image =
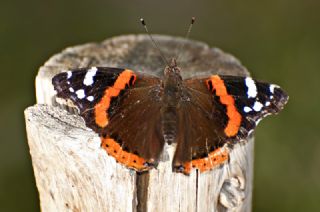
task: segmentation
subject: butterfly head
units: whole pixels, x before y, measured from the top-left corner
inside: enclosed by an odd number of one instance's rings
[[[172,58],[170,62],[166,67],[164,71],[164,75],[167,76],[180,76],[180,69],[177,65],[177,62],[175,58]]]
[[[169,67],[173,68],[177,67],[177,60],[174,58],[172,58],[170,62]]]

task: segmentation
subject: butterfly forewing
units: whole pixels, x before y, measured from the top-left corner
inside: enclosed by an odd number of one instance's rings
[[[67,71],[59,74],[54,77],[52,81],[55,89],[57,92],[58,97],[72,100],[80,110],[82,112],[89,108],[94,106],[94,104],[102,98],[104,91],[107,87],[112,86],[119,75],[124,69],[110,68],[101,68],[93,67],[89,69],[80,69]]]
[[[159,134],[159,128],[160,119],[159,112],[160,104],[157,92],[159,93],[159,79],[139,74],[127,69],[109,68],[100,68],[95,67],[88,69],[82,69],[72,70],[58,74],[54,77],[52,81],[58,97],[71,100],[79,109],[80,115],[84,118],[86,125],[94,130],[101,136],[102,142],[102,147],[119,162],[131,168],[141,171],[149,169],[157,160],[162,149],[163,143],[161,136]],[[144,119],[141,117],[149,117],[149,119]],[[142,146],[146,148],[137,148]]]
[[[222,76],[214,75],[210,77],[202,79],[190,79],[185,81],[186,86],[192,89],[203,93],[206,92],[211,92],[211,100],[214,107],[212,113],[214,117],[218,117],[217,119],[223,127],[228,129],[225,134],[228,137],[239,139],[247,137],[249,133],[254,129],[259,121],[265,116],[278,113],[284,106],[288,99],[287,94],[277,85],[256,81],[249,77],[227,76]]]
[[[250,132],[252,132],[261,119],[268,115],[275,114],[282,110],[288,99],[288,95],[278,86],[274,84],[271,84],[253,80],[251,77],[243,77],[225,76],[221,76],[221,78],[225,83],[227,90],[228,94],[232,96],[235,102],[235,106],[237,110],[241,115],[242,119],[241,126],[239,130],[238,137],[243,138],[247,137]]]

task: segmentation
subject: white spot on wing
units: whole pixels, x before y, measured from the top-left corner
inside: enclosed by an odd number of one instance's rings
[[[83,89],[79,89],[81,90],[77,90],[76,93],[77,97],[80,99],[86,98],[85,97],[85,93]]]
[[[75,90],[71,87],[70,86],[69,91],[73,93],[74,91]]]
[[[273,94],[274,93],[274,89],[280,87],[277,85],[273,84],[272,83],[269,87],[270,92]]]
[[[93,68],[89,69],[85,76],[84,81],[83,79],[83,84],[87,86],[88,86],[92,85],[94,81],[93,82],[93,77],[96,75],[97,69],[96,67],[91,67]]]
[[[250,107],[246,106],[242,109],[245,110],[243,111],[247,113],[252,111],[252,109]]]
[[[67,79],[70,79],[72,75],[72,72],[71,71],[67,71]]]
[[[259,111],[262,109],[263,106],[264,105],[259,102],[257,100],[254,104],[253,109],[258,112]]]
[[[246,77],[245,82],[246,85],[248,89],[247,94],[249,98],[255,98],[257,95],[257,89],[255,83],[253,79],[249,77]]]
[[[268,101],[266,103],[265,101],[265,106],[270,106],[271,103]]]
[[[88,101],[92,102],[94,99],[94,97],[92,96],[88,96],[87,99]]]

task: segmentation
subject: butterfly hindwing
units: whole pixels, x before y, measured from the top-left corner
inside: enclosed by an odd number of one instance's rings
[[[226,139],[223,131],[223,127],[219,121],[219,117],[214,117],[212,111],[217,110],[216,105],[212,104],[212,99],[210,94],[203,83],[200,90],[196,89],[185,88],[183,92],[185,96],[182,101],[178,110],[178,124],[177,147],[173,161],[173,167],[175,171],[189,174],[192,168],[196,168],[201,172],[209,170],[228,160],[228,153],[226,148],[224,148]]]
[[[161,129],[161,124],[160,107],[161,109],[160,89],[159,85],[149,87],[136,89],[132,89],[125,93],[119,106],[115,111],[115,112],[110,118],[110,123],[106,128],[106,137],[109,137],[118,140],[122,147],[121,152],[131,150],[129,151],[135,155],[123,154],[118,156],[118,161],[121,161],[128,166],[140,171],[149,169],[156,166],[164,145],[164,141]],[[111,155],[114,149],[108,149],[108,146],[103,146]]]

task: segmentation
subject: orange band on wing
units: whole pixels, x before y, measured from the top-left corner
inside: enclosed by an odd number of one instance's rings
[[[198,159],[193,160],[184,164],[184,171],[182,171],[186,174],[190,174],[192,168],[198,169],[201,172],[207,171],[212,169],[217,166],[227,161],[229,157],[229,151],[226,149],[219,148],[213,151],[214,152],[209,153],[208,157],[204,158]]]
[[[110,138],[105,138],[101,137],[101,145],[103,149],[105,149],[108,154],[116,159],[116,161],[128,167],[138,171],[144,171],[149,169],[152,168],[146,164],[148,164],[146,160],[141,157],[140,157],[135,154],[124,151],[120,145],[114,139]]]
[[[126,85],[129,85],[130,80],[132,76],[134,77],[133,84],[136,79],[136,75],[130,70],[124,70],[118,77],[115,82],[113,86],[109,87],[105,90],[104,95],[101,99],[99,103],[95,106],[95,121],[98,126],[103,128],[107,126],[109,121],[107,110],[109,109],[111,101],[111,98],[114,97],[118,96],[120,94],[121,90],[125,89]]]
[[[220,97],[220,102],[224,105],[226,106],[228,121],[227,125],[224,130],[225,134],[229,137],[235,136],[238,132],[240,127],[242,118],[240,114],[235,106],[235,101],[233,97],[227,93],[227,90],[224,81],[217,75],[212,75],[211,78],[206,81],[208,87],[212,92],[215,91],[216,95]]]

